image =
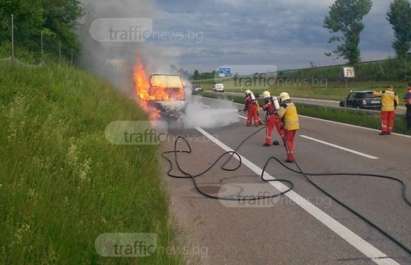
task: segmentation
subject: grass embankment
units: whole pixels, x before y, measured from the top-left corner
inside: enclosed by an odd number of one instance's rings
[[[226,79],[221,83],[224,83],[226,92],[244,92],[244,89],[250,89],[257,95],[262,93],[263,91],[268,90],[275,94],[279,94],[285,90],[296,97],[336,100],[341,100],[345,99],[351,90],[355,91],[368,90],[381,90],[390,85],[394,86],[398,94],[401,98],[406,92],[407,82],[391,82],[387,81],[371,82],[359,82],[349,81],[347,88],[344,82],[329,82],[318,80],[297,81],[295,80],[282,81],[280,80],[278,84],[271,86],[257,85],[247,86],[244,80],[242,86],[239,80],[237,82],[231,79]],[[214,80],[200,81],[196,84],[206,90],[211,91],[214,84]]]
[[[382,81],[380,82],[349,82],[347,88],[343,82],[329,82],[327,86],[305,85],[301,85],[295,84],[280,86],[276,86],[269,89],[273,94],[279,95],[281,92],[286,91],[295,96],[295,97],[310,98],[322,99],[335,100],[343,100],[347,97],[351,90],[355,91],[370,90],[384,90],[387,86],[392,85],[395,87],[396,91],[401,97],[406,93],[407,82],[390,82]]]
[[[367,90],[382,89],[392,84],[396,89],[398,94],[402,97],[405,93],[407,85],[407,80],[411,80],[411,56],[406,60],[389,59],[371,62],[366,62],[358,64],[355,68],[356,76],[355,80],[349,80],[347,85],[343,77],[343,65],[336,65],[289,70],[279,70],[276,75],[268,74],[243,76],[239,76],[235,78],[219,78],[217,77],[204,80],[196,80],[192,81],[195,86],[199,86],[206,90],[211,90],[215,83],[224,83],[227,92],[239,92],[249,88],[258,94],[265,90],[269,90],[273,93],[278,94],[283,91],[287,91],[296,97],[300,97],[324,99],[341,100],[345,98],[351,90]]]
[[[299,113],[306,116],[314,117],[328,120],[350,124],[371,128],[376,129],[380,128],[380,121],[378,112],[374,113],[363,112],[355,110],[340,108],[342,109],[329,107],[315,106],[304,104],[297,104]],[[411,135],[411,131],[407,130],[406,125],[405,117],[402,115],[397,115],[395,128],[395,132],[405,134]],[[241,104],[244,102],[244,98],[239,96],[219,95],[212,93],[207,92],[203,92],[202,95],[207,97],[216,98],[225,98]]]
[[[166,252],[157,252],[151,257],[135,259],[115,258],[103,258],[96,253],[95,240],[101,233],[158,233],[158,249],[166,249],[172,237],[169,226],[166,197],[161,189],[157,157],[157,146],[118,146],[110,144],[105,138],[104,133],[106,127],[110,122],[120,120],[145,120],[145,114],[137,108],[133,102],[116,93],[109,84],[100,81],[82,71],[66,66],[55,65],[46,67],[24,68],[1,63],[0,68],[0,177],[0,264],[175,264],[179,264],[178,257],[168,256]]]

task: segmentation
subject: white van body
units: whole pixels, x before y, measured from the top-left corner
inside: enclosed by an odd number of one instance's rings
[[[220,83],[221,84],[215,84],[213,90],[216,92],[224,92],[225,88],[224,90],[224,84]]]

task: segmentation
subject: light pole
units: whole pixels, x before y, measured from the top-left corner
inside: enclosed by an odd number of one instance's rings
[[[44,53],[44,48],[43,35],[43,31],[41,31],[41,60],[43,63]]]
[[[60,40],[59,42],[59,61],[61,64],[62,50],[62,45]]]
[[[11,40],[12,38],[11,43],[11,59],[12,63],[14,63],[15,57],[14,36],[14,16],[12,13],[11,18]]]

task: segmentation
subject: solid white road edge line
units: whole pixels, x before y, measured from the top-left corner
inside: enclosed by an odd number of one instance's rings
[[[399,265],[399,263],[389,257],[384,253],[346,227],[326,213],[294,191],[291,191],[285,195],[308,213],[343,239],[375,263],[379,265]],[[221,148],[225,151],[233,151],[232,149],[210,134],[201,128],[197,127],[196,130],[198,131],[212,142]],[[241,155],[241,157],[243,164],[256,174],[260,176],[262,169]],[[270,184],[279,191],[282,192],[286,191],[288,187],[281,183],[275,182]],[[275,178],[266,172],[264,178],[274,180]]]
[[[362,129],[375,132],[379,132],[381,130],[355,125],[339,122],[318,118],[302,115],[300,115],[301,117],[313,120],[321,121],[322,122],[326,122],[332,124],[348,127]],[[408,138],[410,138],[411,140],[411,136],[409,135],[402,134],[396,133],[392,133],[392,135]]]
[[[374,160],[378,160],[379,159],[378,157],[367,154],[354,150],[344,147],[334,144],[324,141],[311,137],[304,135],[300,135],[302,138],[316,142],[328,146],[345,151],[360,156]]]
[[[334,144],[327,142],[311,137],[304,135],[300,135],[300,137],[320,143],[328,146],[332,147],[348,152],[364,157],[374,160],[378,160],[379,158],[375,156],[370,155],[354,150],[347,148]],[[246,119],[246,117],[239,115],[240,118]]]

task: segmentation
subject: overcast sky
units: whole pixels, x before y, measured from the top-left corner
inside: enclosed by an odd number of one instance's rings
[[[277,65],[279,69],[306,67],[312,62],[316,65],[334,64],[338,62],[335,58],[328,58],[323,54],[334,48],[327,43],[330,35],[322,26],[325,17],[333,0],[182,0],[173,1],[165,0],[154,0],[156,9],[154,24],[154,31],[172,33],[174,32],[192,34],[183,38],[152,39],[151,44],[166,49],[168,56],[174,57],[180,65],[188,69],[210,70],[222,65],[243,64],[262,64]],[[366,28],[362,34],[361,48],[363,60],[369,60],[385,58],[393,55],[392,44],[393,34],[390,25],[385,18],[391,0],[375,0],[372,10],[365,20]]]

